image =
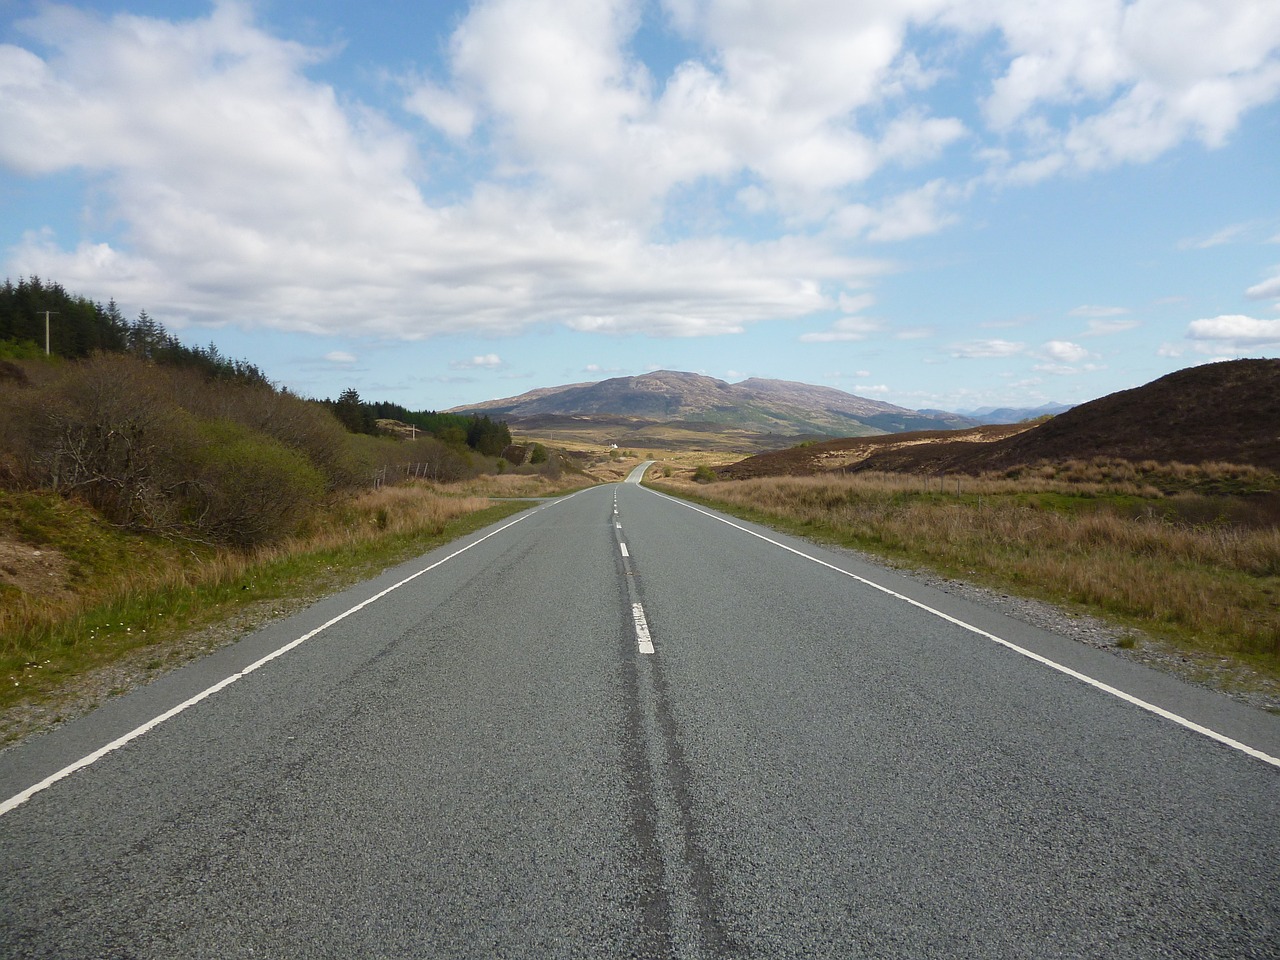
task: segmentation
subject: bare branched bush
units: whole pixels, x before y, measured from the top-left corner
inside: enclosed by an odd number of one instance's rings
[[[30,484],[82,497],[118,525],[167,529],[174,523],[176,485],[181,485],[165,462],[175,439],[189,425],[165,395],[149,367],[121,355],[103,355],[71,367],[46,390],[33,393],[27,399],[33,409],[25,444],[28,457],[27,477]]]
[[[216,543],[251,546],[290,534],[328,491],[365,479],[355,467],[343,430],[325,409],[260,386],[206,381],[193,373],[160,368],[126,355],[105,354],[63,368],[56,379],[39,388],[4,386],[9,402],[0,418],[0,436],[7,452],[0,464],[3,480],[13,488],[46,489],[81,498],[117,526]]]

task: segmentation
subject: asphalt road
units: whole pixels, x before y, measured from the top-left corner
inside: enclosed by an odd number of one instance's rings
[[[319,604],[0,757],[0,955],[7,958],[740,957],[1280,957],[1280,720],[937,592],[844,554],[720,518],[627,483],[548,503]],[[24,792],[185,702],[187,707],[32,794]]]

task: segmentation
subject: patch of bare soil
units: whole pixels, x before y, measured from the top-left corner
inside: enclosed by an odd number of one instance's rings
[[[47,547],[37,548],[8,538],[0,537],[0,584],[15,588],[23,595],[45,599],[60,599],[70,595],[67,588],[68,560],[58,551]]]

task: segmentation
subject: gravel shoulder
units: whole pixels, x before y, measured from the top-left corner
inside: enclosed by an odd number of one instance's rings
[[[992,608],[1009,617],[1125,659],[1176,676],[1185,682],[1213,690],[1254,708],[1280,714],[1280,682],[1230,659],[1186,651],[1156,637],[1090,615],[1073,612],[1046,602],[1006,594],[986,587],[913,568],[895,567],[881,558],[859,553],[866,561],[893,567],[896,571],[949,594]]]

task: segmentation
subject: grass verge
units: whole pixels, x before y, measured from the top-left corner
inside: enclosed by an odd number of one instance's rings
[[[1160,491],[1100,486],[1072,489],[1059,483],[1043,489],[1033,480],[993,482],[966,481],[963,493],[923,490],[918,479],[856,475],[848,477],[785,477],[704,484],[653,484],[674,494],[799,536],[860,549],[904,564],[1095,615],[1167,641],[1183,651],[1240,662],[1272,679],[1280,678],[1280,529],[1274,522],[1241,520],[1257,507],[1236,497],[1165,497]]]
[[[531,502],[494,502],[482,496],[445,495],[423,487],[385,487],[333,505],[305,535],[268,548],[239,552],[128,534],[106,524],[87,507],[61,498],[32,494],[0,493],[0,573],[0,650],[0,714],[62,696],[90,673],[125,659],[144,656],[147,670],[170,664],[171,646],[193,633],[255,611],[242,626],[284,613],[529,507]]]

